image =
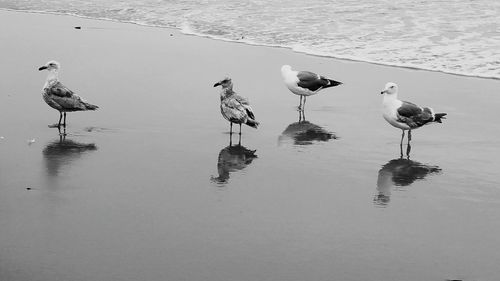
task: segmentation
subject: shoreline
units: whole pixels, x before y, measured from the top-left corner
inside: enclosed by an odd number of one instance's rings
[[[2,61],[0,91],[0,137],[0,174],[1,248],[0,280],[24,281],[83,280],[184,280],[199,281],[262,280],[411,280],[495,280],[500,254],[493,245],[500,244],[500,222],[481,218],[495,217],[500,211],[499,164],[492,156],[500,151],[497,134],[485,120],[494,120],[499,103],[499,80],[470,79],[438,73],[311,56],[284,49],[238,44],[182,34],[178,30],[49,14],[0,11],[0,29]],[[415,131],[410,159],[400,161],[400,132],[382,119],[380,89],[390,80],[400,84],[401,98],[450,114],[448,120]],[[61,82],[84,99],[100,107],[98,111],[68,113],[67,135],[62,138],[56,129],[46,127],[59,119],[59,114],[45,103],[40,94],[47,76],[37,68],[53,58],[61,63]],[[237,132],[230,137],[228,122],[220,115],[220,90],[212,86],[226,75],[234,79],[235,91],[248,99],[261,126],[256,130],[246,126],[242,128],[241,149]],[[303,123],[296,108],[300,99],[285,87],[279,68],[284,64],[303,67],[345,83],[340,87],[326,89],[307,101]]]
[[[252,46],[274,48],[289,50],[295,53],[315,57],[332,59],[346,62],[363,63],[381,66],[391,67],[410,70],[423,71],[446,74],[456,76],[492,80],[500,80],[500,77],[490,76],[484,76],[469,74],[450,72],[452,71],[438,70],[415,66],[409,66],[368,60],[338,56],[317,54],[305,51],[296,50],[294,47],[275,45],[248,41],[229,39],[190,31],[186,31],[183,27],[177,27],[157,25],[132,21],[126,21],[109,18],[99,18],[76,14],[45,11],[29,10],[20,10],[5,8],[0,8],[0,11],[23,13],[44,14],[62,16],[66,16],[84,19],[118,23],[131,24],[143,27],[158,28],[173,30],[187,36],[192,36],[225,42],[242,44]]]

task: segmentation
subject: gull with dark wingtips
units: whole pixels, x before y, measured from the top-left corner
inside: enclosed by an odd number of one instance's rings
[[[230,134],[232,134],[232,127],[233,123],[239,124],[240,128],[239,134],[241,135],[241,124],[245,124],[256,129],[260,123],[255,120],[255,116],[251,107],[247,99],[237,94],[233,90],[233,84],[230,78],[227,77],[214,84],[214,87],[221,86],[222,88],[220,95],[221,103],[220,107],[222,116],[230,122]]]
[[[408,142],[411,141],[411,130],[419,128],[427,124],[434,123],[432,122],[442,123],[442,119],[446,119],[444,116],[448,113],[434,113],[433,109],[429,107],[420,107],[413,103],[399,100],[398,97],[398,85],[389,81],[382,92],[380,93],[384,95],[383,100],[383,116],[386,121],[393,126],[402,130],[401,144],[402,144],[406,130],[408,130]]]
[[[342,84],[342,83],[308,71],[293,71],[290,65],[282,65],[281,71],[284,81],[288,89],[293,93],[300,96],[300,100],[298,109],[303,110],[305,106],[306,97],[317,94],[320,90],[331,87],[337,86]]]
[[[64,114],[63,127],[66,127],[66,112],[96,110],[98,106],[88,103],[65,86],[58,80],[58,73],[61,65],[55,61],[49,61],[48,63],[40,67],[38,71],[44,70],[48,71],[47,79],[43,87],[43,91],[42,95],[45,102],[51,107],[59,111],[60,115],[59,121],[57,125],[52,125],[49,127],[55,127],[60,128],[62,119]]]

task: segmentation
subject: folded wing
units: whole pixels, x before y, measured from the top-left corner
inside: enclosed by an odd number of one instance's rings
[[[424,108],[418,106],[414,104],[409,102],[403,101],[402,106],[398,108],[397,112],[398,114],[398,121],[405,123],[412,128],[416,128],[424,125],[434,120],[433,114],[431,109],[426,107]]]
[[[53,107],[59,110],[66,111],[73,111],[94,110],[98,108],[97,106],[89,104],[81,99],[81,97],[76,94],[68,88],[61,83],[62,82],[57,81],[44,89],[46,95],[46,99],[47,103]]]

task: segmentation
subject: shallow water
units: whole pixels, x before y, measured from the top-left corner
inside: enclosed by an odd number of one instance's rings
[[[43,15],[24,15],[1,13],[18,26],[16,31],[2,26],[2,34],[12,39],[0,46],[0,56],[5,65],[0,72],[4,79],[0,87],[0,156],[0,280],[447,280],[492,280],[498,276],[500,195],[498,130],[492,128],[500,101],[498,81],[335,61],[296,54],[278,49],[252,47],[185,36],[166,30]],[[400,158],[399,131],[386,124],[380,113],[380,90],[388,79],[399,82],[402,97],[449,113],[447,121],[414,131],[409,161]],[[61,81],[101,108],[95,112],[70,113],[65,138],[46,125],[57,121],[58,114],[43,103],[39,92],[46,75],[35,70],[52,55],[62,62]],[[322,73],[338,73],[338,79],[346,84],[307,99],[305,122],[296,110],[299,100],[284,87],[278,70],[283,61],[313,67]],[[230,72],[237,92],[250,99],[261,125],[258,130],[244,126],[240,147],[237,133],[230,139],[228,123],[220,116],[218,90],[211,85]],[[75,33],[72,24],[104,26],[103,30]],[[68,41],[42,41],[57,34]],[[33,25],[21,24],[29,17]]]

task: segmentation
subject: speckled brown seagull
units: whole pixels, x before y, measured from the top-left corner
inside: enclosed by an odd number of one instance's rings
[[[98,106],[87,103],[79,96],[62,84],[58,79],[58,73],[61,65],[55,61],[49,61],[48,63],[40,67],[38,71],[44,70],[48,71],[47,79],[43,87],[43,91],[42,95],[45,102],[51,107],[59,111],[60,115],[58,124],[51,125],[48,127],[55,127],[60,128],[61,126],[66,127],[66,112],[96,110]],[[63,115],[64,115],[64,120],[62,124],[61,123]]]
[[[300,96],[299,110],[304,110],[306,99],[306,97],[317,94],[320,90],[331,87],[337,86],[343,83],[322,76],[308,71],[293,71],[290,65],[283,65],[281,69],[282,76],[284,80],[285,84],[290,91],[295,94]]]
[[[445,119],[446,113],[434,113],[433,109],[429,107],[421,107],[406,101],[402,101],[398,99],[398,85],[389,81],[382,92],[380,93],[384,95],[383,100],[383,116],[386,121],[393,126],[402,130],[401,145],[404,138],[405,130],[408,130],[408,142],[411,141],[411,130],[419,128],[427,124],[434,122],[442,123],[442,119]]]
[[[255,120],[255,116],[252,109],[249,104],[248,100],[243,97],[236,94],[233,90],[233,84],[230,78],[227,77],[213,85],[214,87],[223,86],[220,94],[221,104],[220,106],[222,115],[224,118],[230,122],[230,134],[232,134],[232,124],[234,123],[239,124],[240,128],[239,134],[241,135],[241,124],[245,124],[256,129],[260,123]]]

